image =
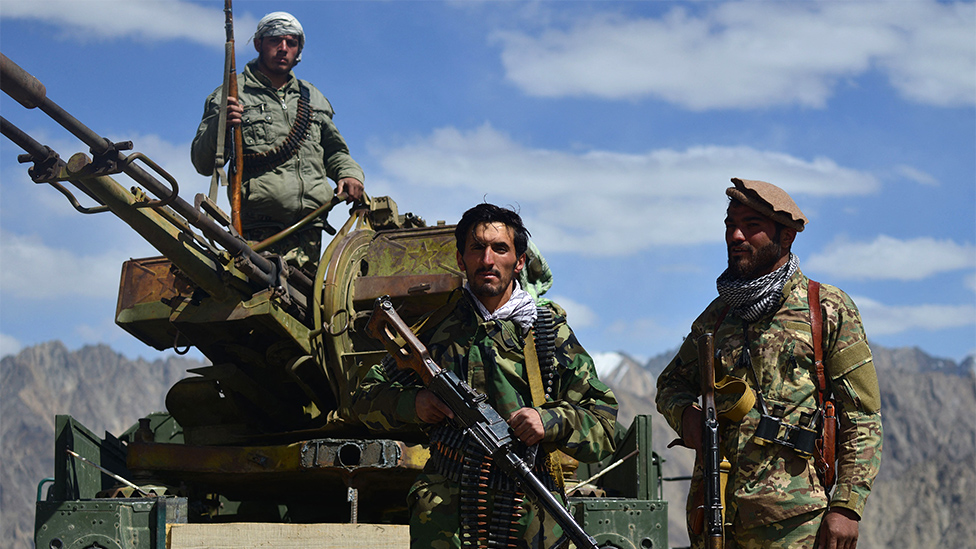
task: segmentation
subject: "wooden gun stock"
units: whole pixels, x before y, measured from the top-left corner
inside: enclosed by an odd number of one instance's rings
[[[242,124],[237,124],[233,129],[231,136],[233,150],[231,160],[232,164],[229,175],[231,218],[232,225],[238,234],[243,234],[241,217],[242,199],[243,151]],[[235,47],[233,25],[232,0],[225,0],[225,11],[226,46],[227,52],[225,68],[227,87],[227,96],[237,100],[239,95],[234,48]]]
[[[396,312],[389,298],[385,296],[377,299],[371,316],[366,328],[366,332],[369,336],[379,340],[393,357],[400,369],[411,369],[418,374],[425,385],[429,385],[431,381],[442,369],[431,359],[426,349],[402,319]]]

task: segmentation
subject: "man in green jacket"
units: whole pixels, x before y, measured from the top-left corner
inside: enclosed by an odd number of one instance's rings
[[[702,390],[696,342],[705,331],[715,333],[715,379],[731,376],[746,381],[756,396],[756,403],[740,421],[721,420],[719,430],[721,455],[731,464],[725,491],[724,528],[727,548],[805,548],[854,549],[858,535],[858,524],[881,460],[882,430],[878,381],[859,313],[853,301],[839,288],[822,284],[816,306],[822,308],[822,356],[827,394],[834,393],[838,416],[836,485],[829,491],[818,473],[813,456],[792,445],[797,427],[822,428],[820,396],[810,310],[809,280],[799,269],[799,260],[791,252],[792,242],[808,221],[788,194],[770,183],[734,178],[725,222],[729,268],[717,279],[719,297],[697,318],[678,353],[657,380],[657,407],[687,446],[696,450],[698,457],[691,493],[701,491],[702,411],[696,401]],[[732,407],[738,395],[715,395],[718,412]],[[756,432],[763,415],[789,427]],[[692,547],[703,547],[703,539],[693,530]],[[695,511],[697,497],[689,497],[689,516]]]
[[[242,224],[245,238],[250,241],[260,241],[290,226],[320,206],[332,200],[334,193],[346,192],[350,201],[362,198],[364,175],[362,169],[351,157],[347,146],[332,120],[334,112],[330,103],[312,84],[296,78],[292,69],[300,60],[305,41],[304,31],[298,20],[286,12],[273,12],[262,18],[253,37],[253,44],[258,54],[238,77],[239,100],[228,98],[227,128],[242,124],[244,159],[242,191]],[[218,88],[207,98],[203,117],[191,146],[192,161],[199,174],[213,174],[216,152],[220,101],[222,89]],[[270,248],[296,267],[312,269],[319,259],[323,219]],[[326,177],[336,181],[335,192]]]
[[[528,234],[516,212],[482,203],[466,212],[455,229],[458,265],[468,278],[461,297],[428,317],[434,325],[418,334],[434,361],[486,396],[488,404],[509,422],[516,436],[527,446],[540,444],[533,470],[554,493],[562,480],[545,457],[557,449],[580,461],[595,462],[613,453],[617,402],[611,390],[598,379],[593,362],[566,323],[564,310],[546,300],[540,305],[518,284],[518,276],[525,266]],[[409,493],[411,547],[427,549],[467,546],[550,547],[562,531],[549,519],[540,519],[538,512],[505,474],[493,467],[473,440],[446,421],[453,412],[424,386],[411,370],[398,370],[389,357],[368,372],[355,396],[353,407],[363,424],[379,433],[423,426],[430,434],[432,457]],[[549,351],[527,352],[529,338]]]

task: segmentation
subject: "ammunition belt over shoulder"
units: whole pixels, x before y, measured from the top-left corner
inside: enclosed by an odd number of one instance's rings
[[[299,80],[300,94],[295,122],[289,133],[281,143],[271,150],[261,153],[244,153],[243,158],[243,166],[244,175],[249,177],[259,173],[270,171],[287,161],[295,154],[307,135],[311,119],[310,94],[309,88]]]

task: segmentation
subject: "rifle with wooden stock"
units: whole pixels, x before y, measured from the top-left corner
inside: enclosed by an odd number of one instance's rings
[[[724,548],[720,467],[719,424],[715,401],[714,346],[713,333],[707,332],[697,339],[702,391],[703,428],[702,432],[703,462],[704,514],[706,522],[704,532],[707,547],[711,549],[720,549]]]
[[[398,368],[412,370],[418,374],[426,387],[446,404],[455,415],[450,421],[460,430],[471,435],[502,470],[518,483],[525,493],[558,523],[565,534],[553,546],[560,547],[566,537],[581,549],[598,549],[595,540],[584,531],[568,512],[532,472],[529,464],[519,456],[516,450],[518,439],[506,421],[486,401],[486,396],[474,390],[452,372],[440,368],[430,357],[426,349],[395,310],[387,295],[377,299],[366,329],[367,334],[382,342],[397,364]]]
[[[209,197],[211,201],[216,202],[218,184],[222,182],[230,187],[229,197],[231,210],[231,224],[238,235],[242,234],[241,208],[242,204],[243,148],[242,126],[238,123],[230,132],[226,132],[228,97],[238,101],[239,94],[236,70],[232,6],[232,0],[225,0],[225,61],[223,75],[223,82],[218,119],[218,133],[214,168]],[[229,136],[230,140],[229,176],[224,170],[226,140]]]

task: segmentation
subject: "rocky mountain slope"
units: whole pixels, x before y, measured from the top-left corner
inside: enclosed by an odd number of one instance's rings
[[[916,349],[873,348],[881,386],[885,431],[884,462],[864,518],[859,548],[953,548],[976,547],[976,447],[976,385],[972,357],[962,364],[929,356]],[[118,434],[148,412],[164,409],[163,399],[168,388],[199,362],[177,358],[153,361],[131,361],[102,345],[69,352],[59,341],[30,348],[0,361],[0,537],[3,547],[32,548],[34,502],[38,481],[52,474],[54,415],[68,412],[96,433],[107,431]],[[606,353],[596,356],[602,379],[613,387],[621,403],[620,420],[627,426],[636,414],[651,414],[655,434],[654,449],[665,458],[664,476],[689,475],[693,457],[688,450],[664,448],[674,435],[654,407],[655,379],[674,353],[667,353],[641,363],[622,353]],[[664,489],[671,508],[670,527],[672,547],[687,546],[683,515],[687,482],[668,482]]]
[[[164,397],[169,387],[186,375],[186,369],[201,366],[197,361],[172,358],[150,362],[128,359],[103,345],[69,351],[62,343],[55,341],[25,349],[15,356],[4,357],[0,364],[0,496],[0,546],[10,548],[33,548],[33,511],[38,482],[54,472],[54,423],[56,414],[71,414],[98,435],[104,431],[120,434],[148,412],[165,410]]]

